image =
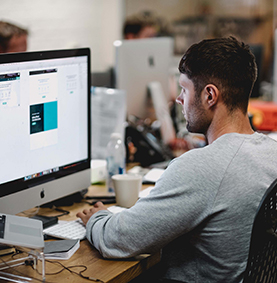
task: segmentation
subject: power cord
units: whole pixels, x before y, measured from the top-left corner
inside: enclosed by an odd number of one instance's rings
[[[62,208],[58,208],[54,206],[53,207],[54,210],[60,212],[64,212],[62,214],[54,216],[56,217],[60,217],[66,215],[68,215],[70,212],[66,210],[60,209]]]
[[[88,269],[87,266],[83,265],[75,265],[67,267],[58,261],[55,261],[45,260],[45,262],[58,265],[62,267],[59,271],[50,273],[45,273],[45,275],[50,275],[48,276],[55,275],[56,275],[64,271],[65,270],[70,272],[71,273],[81,277],[82,278],[91,281],[95,282],[104,283],[102,280],[88,276],[83,275],[84,272]],[[25,264],[26,266],[30,266],[40,275],[42,274],[36,269],[34,269],[34,263],[32,259],[25,260]],[[16,254],[13,255],[12,258],[17,255],[22,253],[26,253],[28,252],[18,249],[16,249]],[[71,270],[74,268],[82,268],[82,270],[78,272]],[[39,279],[34,278],[29,276],[29,277],[38,281],[47,283],[47,281],[43,281]],[[19,274],[24,275],[24,274],[16,270],[15,268],[11,267],[9,267],[17,271]],[[6,262],[1,259],[5,264],[9,266]]]
[[[53,261],[45,260],[48,262],[59,265],[63,268],[61,270],[55,273],[47,274],[48,275],[55,275],[60,273],[64,271],[65,270],[69,271],[71,273],[81,277],[84,279],[91,281],[96,282],[104,283],[105,282],[99,279],[88,276],[85,276],[81,273],[84,273],[87,269],[88,268],[84,265],[76,265],[67,267],[61,263],[57,261]],[[84,269],[79,272],[77,272],[71,269],[75,268],[79,268],[77,267],[82,268]]]

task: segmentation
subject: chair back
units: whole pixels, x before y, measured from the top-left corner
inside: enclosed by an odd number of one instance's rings
[[[256,214],[253,225],[249,252],[247,265],[244,277],[243,283],[256,282],[261,282],[265,283],[270,282],[277,282],[277,235],[276,231],[277,227],[277,178],[270,186],[264,195],[261,201]]]

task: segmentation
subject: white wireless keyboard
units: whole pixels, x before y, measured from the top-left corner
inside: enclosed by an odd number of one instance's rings
[[[86,230],[85,226],[81,220],[82,219],[76,219],[78,220],[69,221],[65,221],[52,226],[43,230],[44,234],[54,237],[64,239],[77,239],[81,240],[85,238],[86,236]]]

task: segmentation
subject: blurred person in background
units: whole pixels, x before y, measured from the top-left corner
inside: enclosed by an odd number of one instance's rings
[[[0,22],[0,53],[22,52],[28,51],[27,50],[28,30],[15,25],[7,22],[1,21]]]
[[[123,29],[123,33],[124,39],[131,39],[148,38],[162,36],[170,36],[170,29],[168,25],[165,20],[157,16],[151,11],[144,11],[137,14],[131,16],[126,19]]]

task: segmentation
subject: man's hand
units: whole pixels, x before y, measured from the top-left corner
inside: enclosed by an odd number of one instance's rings
[[[98,211],[103,210],[107,210],[107,209],[102,202],[101,203],[100,201],[95,204],[94,205],[93,207],[89,209],[85,209],[81,212],[79,212],[75,215],[80,218],[82,218],[81,219],[85,225],[86,225],[91,216],[97,212]]]

